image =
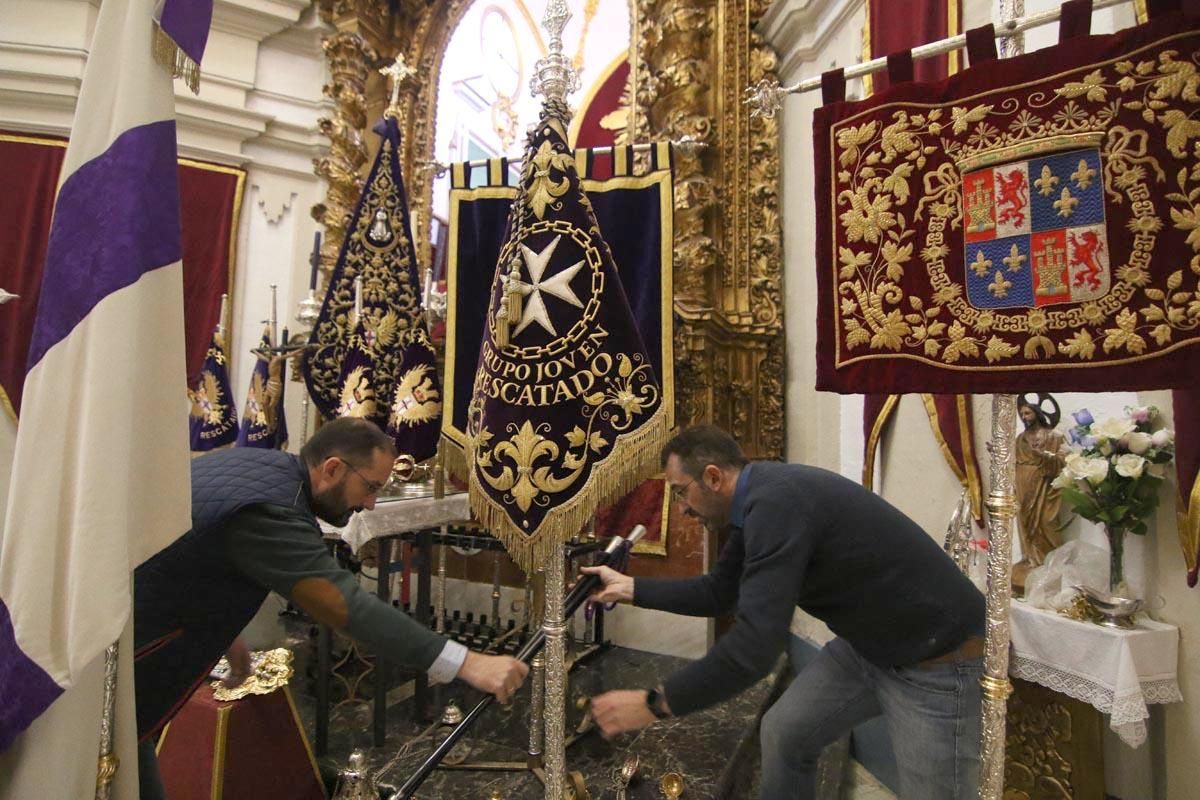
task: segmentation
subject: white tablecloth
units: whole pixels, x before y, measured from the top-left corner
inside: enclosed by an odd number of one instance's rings
[[[465,492],[456,492],[439,499],[429,496],[423,497],[390,499],[378,502],[375,509],[356,513],[345,527],[340,528],[322,524],[322,529],[329,535],[338,536],[349,544],[353,552],[372,539],[468,519],[470,515],[468,497]]]
[[[1139,617],[1135,628],[1116,629],[1076,620],[1014,601],[1011,613],[1011,634],[1013,649],[1009,672],[1015,677],[1034,682],[1089,704],[1110,716],[1110,726],[1126,744],[1136,748],[1145,741],[1149,704],[1179,702],[1183,700],[1177,680],[1179,629],[1174,626]]]

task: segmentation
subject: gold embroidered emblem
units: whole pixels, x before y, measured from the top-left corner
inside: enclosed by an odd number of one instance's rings
[[[975,260],[971,263],[971,267],[980,278],[986,276],[991,269],[992,265],[992,261],[985,258],[982,250],[978,250],[976,254]]]
[[[203,419],[206,424],[211,425],[219,424],[223,419],[225,408],[225,403],[222,390],[216,376],[208,370],[204,370],[201,375],[201,381],[196,390],[189,390],[188,394],[192,402],[190,415],[195,418]]]
[[[366,374],[365,367],[361,366],[353,368],[345,379],[340,395],[339,416],[370,418],[375,416],[376,404],[376,394]]]
[[[1078,163],[1076,170],[1070,176],[1071,180],[1075,182],[1080,189],[1086,190],[1090,185],[1097,172],[1089,166],[1086,160],[1081,159]]]
[[[1008,294],[1008,290],[1013,286],[1012,282],[1006,279],[1001,271],[997,270],[995,274],[993,282],[988,285],[988,289],[996,298],[1005,298]]]
[[[433,384],[430,365],[419,364],[404,373],[396,388],[396,395],[391,409],[390,422],[392,427],[403,425],[414,425],[434,419],[441,413],[442,405],[439,399],[440,394]]]
[[[1065,218],[1069,218],[1074,212],[1080,201],[1072,195],[1068,187],[1064,187],[1061,191],[1060,198],[1053,203],[1053,208],[1057,211],[1059,216]]]
[[[1041,171],[1040,176],[1034,183],[1040,194],[1045,197],[1049,197],[1053,194],[1054,188],[1059,182],[1059,178],[1055,176],[1048,165],[1043,165]]]
[[[1066,254],[1064,248],[1056,247],[1051,241],[1044,241],[1041,248],[1033,250],[1034,258],[1033,265],[1038,277],[1039,284],[1036,293],[1040,295],[1057,295],[1062,293],[1066,288],[1062,278],[1062,274],[1066,267]]]

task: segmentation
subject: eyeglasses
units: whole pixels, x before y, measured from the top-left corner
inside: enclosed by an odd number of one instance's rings
[[[695,484],[695,479],[691,479],[686,484],[678,485],[674,485],[669,487],[670,494],[672,502],[677,503],[686,502],[685,497],[687,491],[694,482]]]
[[[362,480],[370,495],[378,495],[391,481],[391,476],[383,482],[376,482],[369,479],[352,464],[344,459],[343,463]]]

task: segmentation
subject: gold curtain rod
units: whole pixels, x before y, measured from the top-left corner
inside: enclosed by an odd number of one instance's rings
[[[744,104],[757,107],[751,113],[772,118],[782,105],[782,98],[788,94],[807,92],[821,88],[821,76],[814,76],[790,86],[782,86],[772,77],[763,79],[746,90]],[[1032,28],[1058,21],[1061,17],[1061,7],[1047,11],[998,23],[995,27],[996,39],[1010,38]],[[966,33],[916,47],[910,50],[915,61],[961,49],[966,46]],[[887,66],[887,57],[883,56],[848,67],[844,70],[844,77],[848,80],[884,70]],[[1094,0],[1093,12],[1126,3],[1132,0]]]

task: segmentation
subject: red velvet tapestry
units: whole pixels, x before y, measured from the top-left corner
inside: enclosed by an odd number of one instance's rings
[[[0,307],[0,413],[19,414],[28,347],[40,294],[41,277],[59,173],[66,145],[65,139],[0,132],[0,288],[20,297]],[[182,220],[185,336],[189,385],[196,382],[219,312],[221,294],[231,292],[237,224],[245,177],[242,169],[180,159],[179,168]]]
[[[905,3],[897,3],[892,0],[867,0],[865,11],[863,57],[868,60],[910,50],[914,47],[957,35],[961,32],[961,0],[911,0]],[[936,81],[958,71],[960,54],[957,50],[952,52],[924,59],[913,63],[913,73],[905,80]],[[867,94],[885,91],[893,81],[887,73],[877,73],[863,77],[864,88]]]
[[[1184,386],[1200,365],[1200,169],[1196,169],[1200,78],[1200,16],[1178,10],[1157,13],[1144,25],[1107,36],[1078,35],[1034,54],[980,65],[996,49],[992,29],[969,32],[972,68],[939,83],[897,85],[862,102],[830,102],[816,112],[814,123],[818,217],[818,389],[846,392],[949,392],[1133,390]],[[1063,7],[1077,22],[1061,26],[1066,34],[1079,33],[1080,2]],[[824,77],[827,90],[839,83],[834,73]]]

